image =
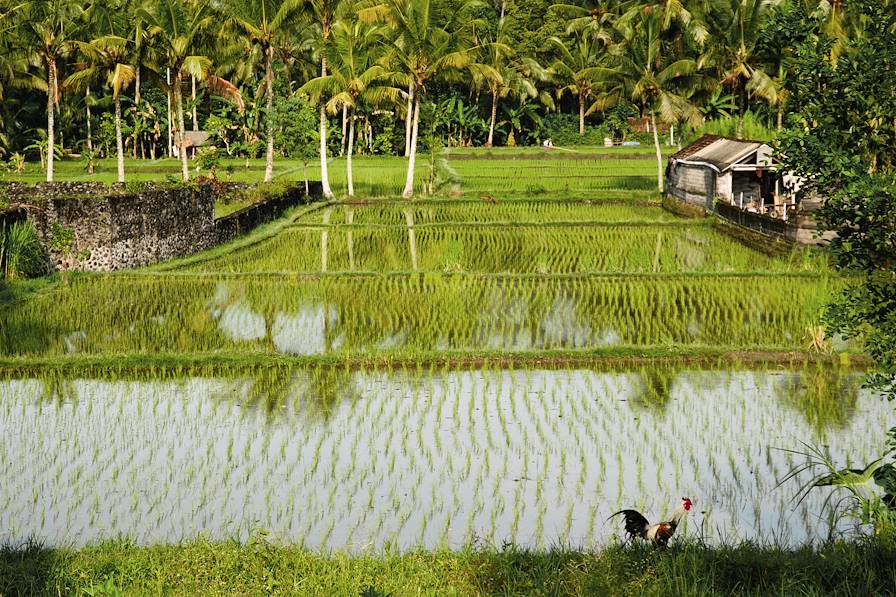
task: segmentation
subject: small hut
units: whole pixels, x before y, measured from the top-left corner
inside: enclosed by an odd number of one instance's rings
[[[692,144],[670,157],[667,169],[667,192],[675,198],[712,211],[716,199],[745,210],[766,213],[786,210],[789,202],[782,192],[785,181],[780,179],[770,146],[763,142],[731,139],[712,135],[705,135]]]

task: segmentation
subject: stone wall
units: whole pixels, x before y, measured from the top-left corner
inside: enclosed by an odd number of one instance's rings
[[[216,243],[223,243],[233,239],[264,223],[271,221],[279,217],[286,210],[297,205],[308,203],[308,198],[303,187],[293,187],[286,190],[283,194],[249,206],[215,221],[216,237]],[[316,182],[309,185],[310,197],[320,196],[322,192],[321,183]]]
[[[742,228],[747,229],[765,236],[781,239],[789,243],[807,245],[823,245],[832,237],[832,233],[818,234],[816,222],[811,212],[801,210],[786,221],[781,219],[753,212],[745,211],[724,202],[718,201],[715,207],[716,213],[725,220]]]
[[[218,221],[214,220],[215,192],[233,192],[233,188],[213,185],[171,186],[149,184],[108,186],[100,183],[56,183],[35,185],[11,184],[0,186],[0,192],[10,204],[23,206],[42,240],[48,248],[53,270],[67,265],[72,269],[91,271],[110,271],[147,265],[190,254],[229,240],[263,222],[275,218],[286,208],[307,201],[303,190],[293,189],[260,205],[251,206]],[[59,230],[70,230],[74,238],[69,256],[51,248]]]

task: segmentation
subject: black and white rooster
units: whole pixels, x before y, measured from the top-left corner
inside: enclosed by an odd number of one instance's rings
[[[672,536],[681,520],[686,516],[692,506],[692,501],[687,497],[683,497],[681,503],[673,512],[670,520],[652,524],[640,513],[631,509],[622,510],[611,515],[607,520],[619,515],[623,515],[625,520],[625,531],[631,537],[639,537],[650,542],[659,547],[665,547]]]

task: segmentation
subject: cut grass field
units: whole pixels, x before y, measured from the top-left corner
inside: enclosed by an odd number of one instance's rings
[[[455,154],[453,150],[439,154],[435,162],[437,184],[443,193],[477,193],[500,191],[505,194],[590,193],[607,196],[608,191],[647,194],[656,193],[656,158],[608,149],[593,148],[546,156],[537,152],[502,154],[515,159],[492,160],[487,152]],[[353,158],[356,195],[363,197],[399,196],[404,186],[407,163],[406,158],[394,156],[357,156]],[[114,183],[117,179],[117,167],[114,159],[99,160],[95,166],[95,174],[88,174],[82,160],[63,159],[56,163],[55,177],[57,181]],[[180,162],[175,159],[142,160],[126,159],[125,164],[126,179],[130,182],[180,180]],[[217,176],[220,180],[246,183],[260,183],[264,178],[264,160],[222,159],[217,169]],[[297,160],[279,159],[275,161],[274,181],[302,183],[306,172],[305,166]],[[329,166],[329,177],[334,193],[341,196],[346,194],[346,158],[332,157]],[[46,180],[39,163],[28,162],[23,173],[7,172],[0,174],[0,180],[36,183]],[[428,159],[421,157],[415,172],[416,188],[421,195],[431,175]],[[307,174],[310,180],[320,180],[319,164],[313,160],[307,166]],[[210,175],[192,164],[191,177]]]
[[[125,542],[112,542],[79,550],[43,549],[38,546],[0,550],[0,595],[272,595],[398,597],[409,595],[446,596],[522,595],[545,596],[624,595],[681,597],[719,595],[770,596],[891,596],[896,583],[896,548],[878,539],[788,550],[747,544],[729,547],[707,547],[695,544],[676,546],[665,551],[639,547],[612,546],[596,553],[558,549],[539,553],[511,548],[358,556],[312,553],[297,547],[275,547],[258,538],[245,544],[197,542],[173,546],[137,547]]]

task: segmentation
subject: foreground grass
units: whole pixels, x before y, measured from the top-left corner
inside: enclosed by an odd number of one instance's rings
[[[675,546],[664,552],[641,546],[612,546],[595,553],[562,549],[534,553],[514,548],[376,555],[317,554],[298,547],[277,547],[262,541],[215,543],[200,540],[177,546],[137,547],[126,542],[112,542],[78,550],[44,549],[38,546],[0,550],[0,595],[55,595],[59,594],[120,595],[166,594],[193,595],[484,595],[890,595],[896,586],[896,548],[889,542],[867,540],[791,550],[747,544],[715,548],[694,544]]]

